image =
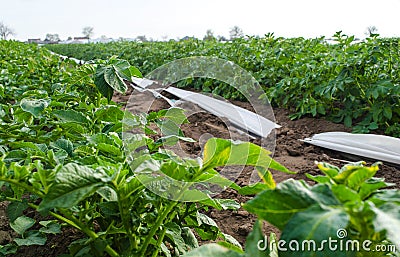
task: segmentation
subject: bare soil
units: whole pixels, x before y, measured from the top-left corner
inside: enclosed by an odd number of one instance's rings
[[[294,175],[277,172],[273,173],[275,179],[278,183],[289,178],[302,179],[307,180],[305,174],[319,174],[314,161],[324,161],[341,167],[350,157],[342,154],[303,143],[299,140],[319,133],[331,131],[351,131],[341,124],[336,124],[322,119],[305,117],[294,121],[289,119],[287,109],[273,109],[276,121],[282,128],[276,130],[274,134],[277,142],[268,141],[266,146],[272,150],[274,159],[281,163],[289,169],[298,173]],[[197,143],[180,143],[175,150],[184,156],[199,156],[205,141],[212,136],[216,137],[248,140],[257,144],[263,143],[258,139],[250,138],[238,132],[226,119],[217,117],[202,110],[193,104],[183,103],[181,107],[188,110],[187,115],[190,123],[182,125],[182,129],[186,136],[195,139]],[[255,216],[242,209],[236,211],[221,211],[211,210],[207,213],[215,220],[223,232],[231,235],[243,244],[255,221]],[[15,256],[35,257],[40,256],[57,256],[68,251],[68,245],[75,240],[83,235],[71,228],[64,228],[62,234],[48,237],[48,241],[45,246],[21,248]],[[114,94],[114,102],[127,103],[125,108],[133,112],[154,111],[170,107],[164,99],[154,99],[152,95],[147,92],[136,95],[129,100],[130,92],[126,95]],[[0,244],[9,242],[15,236],[8,224],[5,211],[7,203],[2,202],[0,206]],[[398,189],[400,182],[400,172],[398,168],[383,163],[377,176],[384,177],[386,181],[396,183]],[[216,197],[235,199],[242,204],[251,198],[239,195],[234,190],[226,190]],[[235,182],[242,186],[247,184],[252,170],[245,167],[238,176],[234,176]],[[277,229],[268,224],[264,224],[265,233],[273,232],[280,234]],[[252,109],[248,103],[233,102],[243,108]],[[38,215],[31,211],[26,214],[31,216]],[[362,159],[352,156],[351,161]],[[229,177],[229,171],[224,171]]]

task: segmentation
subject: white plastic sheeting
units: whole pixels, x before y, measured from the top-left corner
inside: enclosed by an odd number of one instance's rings
[[[400,139],[382,135],[368,134],[354,134],[343,132],[327,132],[325,133],[317,134],[309,138],[302,140],[301,141],[325,148],[359,156],[361,156],[376,160],[389,162],[396,164],[400,164]]]
[[[245,132],[253,134],[259,137],[267,137],[273,129],[282,127],[277,124],[255,113],[230,103],[207,96],[203,94],[179,89],[171,86],[166,88],[151,89],[147,89],[148,86],[153,85],[157,85],[157,82],[147,79],[134,78],[133,82],[143,90],[147,90],[153,93],[157,97],[161,97],[157,91],[162,90],[174,95],[182,100],[194,103],[205,110],[219,117],[225,117],[236,127]]]
[[[142,78],[132,77],[131,79],[133,83],[137,85],[142,88],[146,88],[151,85],[156,83],[155,81],[144,78]]]
[[[262,137],[266,137],[273,129],[281,127],[279,125],[255,113],[240,107],[227,102],[210,97],[203,94],[191,92],[173,87],[168,87],[165,91],[178,97],[186,101],[192,102],[196,104],[205,110],[219,117],[225,117],[234,125],[242,130],[250,132],[258,136]]]
[[[79,65],[81,64],[85,64],[87,62],[82,60],[81,60],[71,57],[66,56],[52,52],[51,50],[50,52],[51,54],[56,55],[63,59],[69,59],[75,62]]]

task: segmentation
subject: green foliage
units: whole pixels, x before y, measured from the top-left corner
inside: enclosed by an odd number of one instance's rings
[[[199,246],[193,231],[203,240],[221,240],[231,247],[240,247],[239,243],[232,237],[221,232],[214,221],[203,212],[211,207],[218,209],[237,209],[241,206],[233,200],[212,198],[208,191],[196,189],[196,185],[241,189],[238,185],[221,176],[214,168],[230,165],[252,165],[266,172],[271,162],[271,168],[285,172],[289,171],[272,160],[268,152],[256,145],[213,138],[206,145],[205,159],[183,159],[163,147],[175,144],[180,140],[194,142],[184,136],[178,125],[188,122],[182,109],[172,108],[147,114],[131,115],[109,99],[114,90],[124,92],[126,88],[124,81],[141,74],[127,62],[115,58],[77,67],[75,63],[61,60],[40,47],[9,41],[0,41],[0,82],[2,86],[0,110],[0,201],[10,201],[6,212],[12,228],[18,235],[13,242],[0,247],[0,256],[16,253],[18,246],[45,245],[47,234],[59,233],[62,225],[74,227],[84,233],[86,237],[71,243],[69,256],[178,256]],[[26,208],[34,209],[43,217],[53,216],[53,220],[37,220],[24,216]],[[222,149],[221,153],[214,153],[209,149]],[[241,156],[234,162],[232,156]]]
[[[263,256],[267,257],[288,256],[398,256],[400,244],[398,233],[400,226],[400,194],[398,189],[384,189],[394,185],[387,183],[382,179],[374,177],[378,169],[379,162],[367,168],[364,162],[346,164],[341,168],[325,163],[318,163],[318,167],[325,174],[320,176],[306,175],[317,183],[311,187],[306,182],[290,179],[278,184],[276,188],[266,189],[244,204],[245,209],[280,229],[282,233],[279,240],[272,233],[269,238],[264,237],[259,220],[255,224],[253,230],[247,237],[245,251],[223,243],[205,245],[183,256],[199,256],[203,257],[214,256]]]
[[[284,172],[291,173],[289,170],[274,160],[269,156],[271,153],[265,149],[251,143],[239,143],[239,144],[229,141],[221,139],[215,138],[210,138],[204,147],[204,152],[203,156],[204,160],[204,164],[203,169],[215,168],[219,166],[234,165],[246,165],[260,167],[267,167]]]
[[[14,238],[15,245],[10,243],[6,245],[0,247],[0,256],[5,256],[16,252],[17,246],[27,246],[44,245],[46,242],[46,234],[56,234],[61,232],[61,228],[60,224],[55,221],[40,221],[41,228],[38,230],[29,230],[35,225],[36,221],[33,219],[25,216],[20,216],[11,222],[10,221],[10,226],[20,237]]]
[[[155,42],[116,42],[104,44],[54,45],[45,46],[56,52],[83,60],[106,59],[114,55],[128,60],[146,74],[171,61],[191,56],[214,56],[234,62],[251,73],[264,88],[272,104],[291,109],[293,119],[306,115],[315,116],[326,116],[327,118],[353,128],[355,132],[367,133],[378,129],[389,135],[399,136],[400,104],[399,105],[400,86],[399,65],[400,61],[399,38],[380,38],[375,33],[363,41],[357,41],[354,37],[338,32],[333,37],[334,43],[322,38],[309,39],[299,38],[277,38],[272,34],[268,34],[261,38],[239,38],[229,42],[221,42],[210,40],[200,40],[192,39],[183,41]],[[208,79],[190,78],[177,84],[181,87],[190,86],[196,89],[220,95],[226,98],[244,98],[235,89],[226,84]]]
[[[0,256],[16,253],[18,246],[45,245],[47,234],[59,233],[61,224],[75,227],[87,236],[71,244],[69,256],[200,256],[277,256],[276,249],[259,250],[255,248],[263,238],[260,221],[256,223],[243,251],[234,238],[221,232],[214,221],[203,212],[211,207],[218,209],[236,209],[241,206],[233,200],[211,198],[208,191],[199,191],[196,186],[225,188],[229,187],[245,194],[258,194],[243,207],[282,230],[281,240],[312,240],[319,244],[328,238],[338,239],[337,230],[345,229],[348,234],[341,240],[371,240],[370,249],[379,244],[389,245],[394,244],[399,248],[400,191],[385,188],[392,185],[374,176],[379,166],[365,167],[363,163],[348,164],[342,168],[322,163],[317,164],[324,176],[308,176],[316,182],[312,187],[303,181],[289,180],[276,185],[268,168],[284,172],[291,172],[270,158],[269,152],[253,144],[219,139],[210,139],[206,144],[202,159],[183,159],[163,147],[180,141],[194,141],[185,137],[178,125],[188,122],[181,109],[175,108],[135,116],[126,112],[110,100],[114,90],[121,92],[126,90],[125,80],[141,76],[140,72],[126,61],[117,58],[77,67],[75,62],[63,61],[40,47],[9,41],[0,41],[0,199],[10,201],[6,212],[12,228],[17,235],[12,243],[0,247]],[[398,123],[398,52],[396,40],[379,39],[375,36],[362,43],[354,43],[354,38],[336,33],[337,44],[330,45],[321,39],[310,40],[274,38],[271,34],[261,39],[238,39],[226,44],[191,40],[182,42],[67,46],[82,47],[109,48],[89,53],[106,55],[113,51],[140,67],[145,71],[180,56],[195,55],[215,55],[234,61],[250,71],[264,84],[275,104],[295,107],[294,118],[307,114],[328,116],[362,131],[387,128],[386,133],[399,134]],[[256,168],[263,182],[241,188],[218,173],[215,168],[229,165],[250,165]],[[391,252],[326,251],[313,254],[317,256],[385,256]],[[222,84],[205,83],[203,89],[234,98],[241,96]],[[27,207],[36,210],[43,216],[51,216],[55,219],[38,221],[23,215]],[[222,240],[219,244],[205,245],[191,252],[199,245],[193,231],[203,240]],[[295,252],[296,256],[310,256],[310,252]],[[292,256],[294,252],[284,251],[279,256]],[[134,55],[124,47],[137,50]],[[159,47],[155,54],[154,44]]]
[[[399,250],[398,235],[394,232],[399,230],[399,201],[391,197],[381,197],[387,195],[398,194],[398,190],[384,188],[393,185],[373,176],[378,169],[379,162],[370,167],[365,167],[362,162],[345,165],[342,169],[325,163],[318,163],[318,167],[326,175],[322,176],[307,176],[318,184],[310,186],[303,181],[288,180],[280,184],[274,189],[265,190],[244,205],[244,208],[279,228],[282,232],[281,239],[287,242],[295,240],[300,243],[312,239],[319,247],[324,241],[329,239],[338,240],[347,245],[356,240],[360,247],[365,240],[371,240],[370,249],[379,244],[385,245],[394,244]],[[335,249],[325,247],[323,251],[312,251],[314,256],[326,256],[330,254],[337,256],[386,256],[395,252],[382,252],[366,251],[363,247]],[[280,252],[280,256],[290,256],[294,253],[298,256],[310,256],[310,248],[307,252],[289,251]],[[341,236],[340,231],[346,234]]]
[[[276,249],[268,249],[270,248],[262,249],[258,249],[257,246],[260,245],[259,242],[265,240],[264,235],[262,231],[262,222],[257,221],[254,225],[253,230],[248,236],[246,240],[246,245],[244,251],[239,248],[233,247],[224,243],[214,244],[207,244],[200,247],[184,255],[186,257],[193,257],[197,256],[206,257],[222,256],[233,257],[278,257]],[[276,237],[273,233],[270,236],[271,241],[271,245],[276,244]]]
[[[132,77],[142,77],[141,72],[134,67],[130,65],[128,61],[116,59],[114,56],[104,63],[102,61],[100,65],[97,66],[94,76],[94,82],[101,94],[105,97],[110,101],[112,97],[114,90],[118,91],[120,93],[125,93],[127,89],[127,85],[125,84],[124,79],[130,81],[131,81]]]

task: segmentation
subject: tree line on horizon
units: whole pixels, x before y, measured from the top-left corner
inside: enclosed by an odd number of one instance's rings
[[[239,38],[244,36],[243,30],[238,26],[233,26],[229,32],[230,37],[228,40],[226,37],[218,35],[219,36],[215,36],[213,31],[210,29],[207,30],[203,40],[214,40],[225,41],[232,40],[236,38]],[[3,40],[7,40],[11,36],[16,36],[16,33],[14,29],[2,22],[0,22],[0,38]],[[94,36],[94,27],[87,26],[82,29],[82,35],[87,38],[90,39]],[[61,41],[59,34],[55,33],[47,33],[45,37],[44,41],[57,42]],[[151,38],[147,39],[146,35],[140,35],[135,38],[138,41],[142,42],[155,41]],[[169,38],[167,35],[162,36],[162,40],[165,41]],[[181,39],[193,38],[192,37],[186,36]],[[67,41],[68,40],[72,40],[72,37],[68,37]],[[106,36],[102,35],[101,38],[107,38]]]
[[[213,40],[224,41],[235,40],[233,39],[244,37],[244,33],[242,29],[238,26],[233,26],[229,32],[229,39],[223,36],[219,35],[215,36],[213,30],[209,29],[207,30],[205,36],[204,34],[203,40]],[[1,21],[0,24],[0,39],[5,40],[10,36],[15,36],[16,34],[15,30],[10,27]],[[90,39],[94,36],[94,27],[89,26],[85,26],[82,30],[82,34],[85,38]],[[61,41],[59,34],[55,33],[47,33],[44,41],[57,42]],[[364,33],[366,36],[370,36],[374,34],[377,34],[378,30],[376,26],[368,26]],[[143,42],[147,42],[156,41],[152,38],[147,39],[146,35],[140,35],[135,38],[136,41]],[[169,36],[165,35],[161,37],[163,41],[167,41],[168,37]],[[177,40],[183,40],[195,37],[186,36]],[[104,34],[99,38],[108,39]],[[68,40],[72,40],[72,37],[68,37],[67,41]]]

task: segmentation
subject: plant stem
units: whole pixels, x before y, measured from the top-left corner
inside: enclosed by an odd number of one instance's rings
[[[49,214],[54,217],[61,221],[62,221],[75,228],[83,232],[88,236],[93,239],[96,239],[100,237],[93,231],[84,224],[71,215],[66,212],[66,211],[61,210],[59,211],[63,214],[61,215],[51,211],[49,211]],[[112,257],[120,257],[120,256],[108,243],[106,247],[105,246],[105,251]],[[35,209],[39,208],[38,207],[37,205],[30,203],[28,203],[29,206]]]
[[[165,236],[167,230],[165,226],[164,226],[160,234],[155,247],[156,247],[156,249],[153,253],[153,256],[151,257],[156,257],[159,251],[159,249],[162,243]],[[169,216],[164,222],[164,223],[168,223],[172,220],[175,213],[175,211],[172,211]]]
[[[151,240],[165,219],[167,218],[168,214],[173,215],[171,212],[175,206],[179,203],[179,200],[187,189],[189,188],[191,184],[190,183],[186,183],[183,187],[179,193],[176,201],[173,201],[168,205],[157,219],[155,224],[151,229],[142,246],[139,255],[140,257],[144,257],[146,253],[148,245],[149,245]],[[199,176],[201,173],[199,172],[195,178]],[[163,240],[164,236],[160,239],[159,237],[159,240]],[[157,246],[157,251],[155,252],[158,252],[158,248]]]
[[[23,183],[21,183],[17,180],[5,178],[0,178],[0,181],[2,181],[13,184],[26,190],[31,193],[35,194],[41,198],[45,197],[44,196],[44,194],[38,190],[37,190],[33,187]]]
[[[366,96],[366,94],[358,80],[356,78],[355,82],[356,80],[356,84],[365,100],[366,100],[371,107],[373,106],[373,104],[371,100]]]
[[[124,208],[124,200],[123,202],[122,197],[118,192],[118,206],[121,216],[122,222],[127,233],[129,240],[130,244],[129,248],[130,250],[135,249],[137,249],[137,244],[136,240],[133,236],[132,229],[132,227],[130,223],[130,215],[129,210],[128,208]]]
[[[149,245],[151,240],[163,222],[168,215],[171,211],[178,203],[179,202],[175,201],[173,202],[172,202],[168,205],[157,219],[155,224],[152,227],[141,248],[141,250],[139,256],[145,256],[147,249],[148,245]]]
[[[102,94],[99,92],[98,91],[96,102],[96,107],[100,107],[101,103]]]
[[[80,230],[90,237],[90,238],[95,239],[99,238],[99,237],[95,232],[90,229],[84,224],[71,215],[70,215],[64,211],[60,210],[61,213],[78,226]],[[120,256],[108,243],[105,249],[105,251],[112,257],[118,257]]]
[[[166,228],[164,227],[161,232],[157,241],[156,245],[156,249],[153,253],[152,257],[157,257],[159,252],[159,249],[162,243],[166,233]]]

